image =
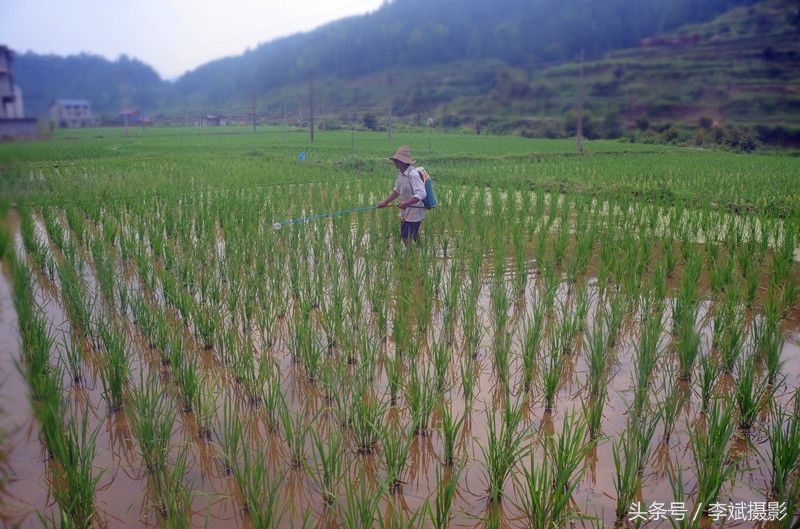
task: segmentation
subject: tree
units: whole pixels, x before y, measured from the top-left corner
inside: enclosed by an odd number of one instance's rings
[[[366,129],[374,131],[378,130],[378,125],[376,116],[372,112],[368,112],[363,115],[362,120],[363,125]]]

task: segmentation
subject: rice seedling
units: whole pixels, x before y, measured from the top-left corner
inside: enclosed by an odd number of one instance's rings
[[[390,509],[387,515],[378,517],[378,529],[420,529],[425,526],[429,504],[426,502],[410,516],[398,507],[394,506]]]
[[[709,408],[705,427],[693,428],[687,423],[687,429],[693,461],[696,469],[697,483],[696,501],[706,509],[717,500],[721,488],[724,482],[732,476],[736,468],[736,461],[729,456],[728,445],[731,439],[734,427],[732,406],[722,404],[719,399],[714,399]]]
[[[372,485],[366,475],[362,474],[357,478],[358,490],[352,478],[348,478],[346,484],[345,501],[342,511],[343,525],[345,529],[371,529],[375,527],[376,518],[380,517],[379,512],[386,485],[382,482],[376,486]]]
[[[756,375],[756,371],[754,355],[748,355],[745,359],[740,359],[737,365],[737,376],[735,380],[735,398],[738,414],[738,424],[739,428],[746,431],[751,428],[762,405],[765,398],[768,394],[769,385],[766,380],[761,379]]]
[[[65,338],[63,344],[66,359],[65,364],[66,370],[74,384],[79,385],[83,383],[83,353],[81,344],[79,344],[73,335],[69,338]]]
[[[287,506],[279,504],[283,476],[271,476],[267,468],[266,458],[263,450],[257,450],[253,453],[246,444],[242,447],[240,464],[233,468],[233,473],[240,491],[246,512],[253,527],[260,529],[269,529],[280,527],[280,523],[286,511]]]
[[[98,429],[90,430],[88,418],[88,408],[84,408],[80,418],[69,421],[66,425],[64,435],[60,436],[61,442],[53,446],[53,457],[58,463],[57,475],[53,488],[53,492],[61,510],[70,520],[74,528],[88,528],[94,526],[97,516],[94,498],[98,483],[102,476],[102,472],[96,472],[93,465]]]
[[[297,413],[290,411],[289,407],[284,398],[281,410],[281,419],[283,426],[283,432],[289,453],[290,467],[296,469],[303,468],[306,461],[305,452],[305,444],[313,421],[307,420],[302,413]]]
[[[328,432],[327,439],[325,439],[313,429],[311,432],[313,448],[313,465],[307,464],[308,473],[316,485],[325,504],[332,505],[338,496],[337,491],[338,486],[342,479],[344,471],[343,443],[341,435],[333,429]]]
[[[668,444],[674,429],[675,422],[686,399],[684,392],[675,378],[669,371],[665,377],[661,391],[665,396],[660,405],[661,414],[663,419],[664,431],[663,433],[664,443]]]
[[[109,412],[115,413],[121,410],[123,406],[125,390],[129,375],[129,354],[124,331],[105,321],[101,320],[98,325],[98,331],[103,343],[106,352],[105,357],[101,360],[99,372],[103,388],[103,397],[108,406]]]
[[[442,478],[438,466],[436,470],[436,483],[438,484],[432,508],[428,503],[428,517],[431,527],[438,529],[445,529],[450,526],[451,521],[453,517],[453,505],[457,492],[459,479],[463,470],[463,466],[457,466],[446,471]]]
[[[529,392],[535,376],[536,361],[541,343],[543,334],[543,327],[544,311],[542,305],[536,305],[533,310],[533,316],[531,320],[526,322],[523,327],[524,337],[522,341],[521,354],[523,365],[523,387],[524,391]]]
[[[614,472],[613,481],[616,494],[615,515],[618,524],[624,519],[642,484],[642,477],[638,470],[640,464],[637,440],[635,431],[629,424],[618,439],[612,440],[612,453],[614,464]]]
[[[691,511],[688,508],[688,495],[685,489],[685,482],[681,468],[677,466],[677,471],[669,470],[667,473],[675,502],[683,505],[687,512],[677,516],[672,516],[668,518],[671,526],[675,529],[698,529],[703,521],[702,517],[697,516],[696,509]]]
[[[778,404],[773,404],[771,416],[772,421],[767,433],[770,450],[770,459],[769,463],[770,479],[768,494],[769,499],[780,502],[787,502],[788,512],[798,512],[791,507],[797,507],[800,502],[797,498],[800,491],[800,476],[798,476],[798,467],[800,459],[800,416],[796,410],[791,410]],[[796,403],[800,393],[796,392],[794,397]]]
[[[269,375],[264,377],[263,385],[258,388],[261,392],[262,396],[256,399],[255,402],[261,402],[263,406],[266,426],[269,432],[275,432],[279,430],[281,420],[280,415],[283,402],[283,397],[281,391],[281,381],[279,373],[275,370]],[[266,361],[261,361],[261,367],[269,363]]]
[[[434,371],[434,377],[436,390],[440,393],[444,393],[449,385],[449,375],[452,353],[443,341],[433,342],[431,349],[432,359]]]
[[[445,466],[452,466],[455,462],[455,452],[457,440],[460,436],[466,417],[466,413],[462,415],[459,419],[454,418],[451,405],[443,404],[441,408],[442,427],[441,431],[442,443],[443,447],[442,462]]]
[[[397,405],[399,395],[402,385],[403,378],[402,373],[403,366],[401,357],[396,355],[391,358],[387,358],[384,365],[387,379],[387,387],[389,394],[389,405],[393,407]]]
[[[414,441],[414,431],[402,428],[398,430],[394,430],[385,425],[381,428],[381,452],[383,457],[386,475],[386,480],[389,492],[394,494],[402,485],[402,479],[407,463],[411,446]]]
[[[191,527],[190,516],[194,493],[190,485],[186,483],[186,477],[189,472],[189,466],[186,447],[182,447],[172,465],[168,465],[163,474],[163,485],[158,487],[162,494],[160,501],[162,510],[163,526],[168,529],[187,529]]]
[[[352,438],[357,452],[361,454],[367,454],[372,453],[379,439],[384,415],[388,406],[380,399],[371,394],[367,387],[363,386],[354,395],[352,404],[351,425]]]
[[[231,474],[238,463],[239,457],[242,447],[242,440],[244,424],[234,401],[227,397],[222,407],[222,416],[218,428],[216,429],[219,434],[219,443],[222,450],[223,465],[226,473]]]
[[[218,411],[218,406],[217,395],[210,376],[201,376],[193,407],[196,422],[198,430],[198,435],[201,440],[211,440],[213,429],[213,423]]]
[[[561,377],[562,365],[562,360],[558,347],[552,349],[542,363],[542,367],[540,379],[544,393],[545,413],[552,412]]]
[[[718,374],[718,368],[712,358],[708,355],[701,355],[700,360],[700,371],[701,375],[699,381],[700,391],[701,413],[705,415],[707,413],[709,404],[712,402],[712,395],[714,387]]]
[[[179,361],[172,364],[173,371],[181,394],[183,405],[183,411],[187,413],[191,412],[199,391],[199,385],[197,359],[194,354],[189,353],[187,356],[177,355]]]
[[[469,409],[474,398],[476,378],[474,360],[470,360],[470,356],[466,356],[465,359],[460,362],[460,370],[462,386],[462,392],[464,399],[466,408]]]
[[[436,397],[435,392],[431,378],[427,371],[421,374],[415,370],[411,370],[409,376],[409,381],[406,388],[406,399],[409,409],[414,432],[418,435],[428,435],[431,417],[436,401]]]
[[[582,465],[594,442],[583,443],[586,425],[573,413],[565,415],[557,441],[551,436],[544,437],[544,455],[541,462],[537,463],[533,446],[529,451],[529,464],[522,467],[522,476],[515,479],[514,483],[518,498],[518,507],[522,513],[527,527],[534,529],[543,529],[553,527],[564,527],[572,520],[581,516],[573,506],[573,494],[580,481],[585,469]]]
[[[167,454],[175,418],[174,410],[168,401],[164,389],[159,389],[157,380],[153,377],[141,380],[140,387],[132,392],[130,420],[133,431],[138,443],[142,458],[148,473],[153,475],[158,483],[167,465]],[[164,491],[156,490],[153,494],[157,497]]]
[[[512,469],[525,451],[526,447],[525,442],[526,432],[519,428],[523,415],[523,408],[521,403],[511,404],[510,395],[506,390],[505,395],[505,405],[503,410],[491,409],[486,411],[487,431],[487,439],[486,446],[481,446],[481,450],[485,464],[486,479],[490,501],[495,504],[499,503],[503,494],[503,487]],[[495,422],[495,418],[500,415],[500,422],[499,429]]]
[[[83,333],[87,333],[91,324],[91,309],[87,302],[83,284],[77,273],[72,263],[68,258],[57,265],[58,275],[62,290],[62,299],[68,316],[78,332]]]

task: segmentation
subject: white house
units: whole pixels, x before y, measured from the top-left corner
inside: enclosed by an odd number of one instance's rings
[[[55,122],[60,128],[77,128],[90,126],[95,124],[95,120],[92,114],[90,103],[84,99],[57,99],[51,103],[50,110],[50,115],[51,121]]]

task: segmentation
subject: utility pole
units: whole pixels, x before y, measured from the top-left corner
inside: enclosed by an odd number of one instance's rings
[[[128,135],[128,85],[127,64],[123,66],[122,76],[123,75],[122,91],[124,124],[125,136],[126,138]]]
[[[309,91],[310,113],[310,142],[313,143],[314,141],[314,72],[313,67],[310,72],[309,83]]]
[[[393,102],[393,98],[391,93],[392,81],[392,77],[389,73],[387,80],[389,94],[388,115],[388,141],[391,142],[392,138],[392,120]]]
[[[576,135],[576,150],[578,153],[582,152],[583,119],[584,105],[584,49],[581,47],[580,55],[579,78],[579,102],[577,118]]]
[[[432,151],[431,142],[431,135],[433,123],[433,119],[434,118],[430,117],[427,119],[428,131],[428,141],[429,153],[433,152]]]

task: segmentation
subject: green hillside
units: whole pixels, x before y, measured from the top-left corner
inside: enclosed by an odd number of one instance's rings
[[[758,127],[763,140],[793,143],[799,135],[791,130],[800,120],[800,10],[792,0],[767,0],[755,3],[730,0],[660,1],[643,6],[620,0],[602,6],[589,0],[573,0],[569,2],[504,0],[493,9],[466,6],[462,0],[423,2],[416,0],[397,0],[368,15],[341,20],[312,31],[265,44],[241,56],[217,60],[183,76],[174,84],[163,81],[146,65],[126,59],[113,63],[89,56],[62,58],[21,54],[15,62],[16,75],[27,96],[28,108],[40,108],[49,97],[87,97],[94,102],[96,111],[112,123],[123,106],[141,109],[162,123],[190,123],[206,113],[222,114],[229,122],[249,121],[253,95],[259,122],[308,125],[310,72],[314,71],[316,125],[323,129],[362,127],[377,129],[386,127],[390,103],[395,125],[425,125],[431,117],[437,127],[551,137],[573,134],[578,100],[578,51],[585,47],[585,134],[590,137],[614,137],[632,131],[670,136],[669,126],[712,131],[717,126]],[[447,17],[446,7],[464,7],[458,16]],[[123,80],[127,78],[127,105],[122,104]]]
[[[626,128],[659,128],[676,123],[695,126],[719,124],[785,126],[800,123],[800,70],[797,8],[789,0],[771,0],[734,9],[704,24],[688,25],[652,40],[658,45],[641,46],[610,52],[601,59],[585,61],[586,108],[589,115],[588,135],[614,136]],[[375,113],[379,124],[385,124],[390,99],[396,116],[406,123],[424,124],[429,116],[445,126],[472,128],[476,125],[485,130],[520,132],[546,136],[570,133],[578,100],[578,61],[552,65],[534,63],[530,69],[516,68],[497,60],[455,62],[426,69],[398,68],[346,80],[330,77],[316,80],[317,112],[324,125],[362,123],[363,113]],[[307,114],[307,83],[296,83],[259,96],[259,112],[271,120],[282,120],[284,104],[291,124]],[[217,109],[231,115],[247,114],[247,101],[233,101]]]

